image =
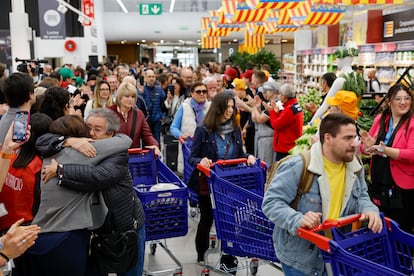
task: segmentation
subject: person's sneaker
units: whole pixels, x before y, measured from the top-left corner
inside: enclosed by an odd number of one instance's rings
[[[233,275],[236,275],[238,263],[238,259],[234,256],[230,255],[222,255],[220,259],[220,269],[224,271]]]
[[[203,261],[198,261],[198,265],[201,266],[205,266],[205,262]]]

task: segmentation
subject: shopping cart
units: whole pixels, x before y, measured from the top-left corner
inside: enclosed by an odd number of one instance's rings
[[[176,237],[185,236],[188,231],[188,219],[187,210],[188,193],[187,188],[180,178],[173,173],[168,167],[157,158],[155,158],[152,150],[134,149],[129,149],[129,169],[133,179],[134,188],[142,203],[146,219],[145,225],[146,233],[146,241],[150,241],[151,255],[155,254],[157,244],[161,246],[176,264],[175,268],[158,271],[144,271],[145,275],[171,275],[172,272],[175,275],[182,275],[182,265],[167,247],[165,239]],[[155,191],[151,188],[160,183],[168,183],[177,185],[175,189]]]
[[[192,137],[188,137],[184,139],[180,137],[179,140],[181,146],[183,158],[184,167],[183,174],[183,181],[184,183],[188,183],[190,177],[193,170],[194,170],[194,166],[190,165],[189,159],[191,151],[191,147],[193,142],[193,138]],[[198,197],[196,193],[190,189],[188,189],[189,193],[189,203],[191,208],[190,211],[190,216],[195,217],[199,211],[198,210],[197,205],[198,207]]]
[[[414,271],[414,236],[401,230],[396,222],[381,215],[384,227],[380,233],[374,233],[365,226],[347,232],[341,231],[341,227],[359,220],[360,215],[357,215],[336,220],[328,220],[313,230],[298,229],[298,236],[315,243],[321,250],[323,255],[326,270],[328,275],[390,275],[413,275]],[[332,239],[318,233],[319,231],[330,229],[332,237]]]
[[[197,168],[205,174],[208,178],[210,192],[217,235],[219,242],[218,249],[211,249],[207,250],[204,259],[206,265],[202,275],[209,275],[209,270],[228,275],[237,270],[249,268],[252,275],[257,274],[259,263],[259,259],[269,264],[280,271],[281,267],[276,258],[272,239],[272,235],[274,226],[263,213],[261,209],[263,198],[263,189],[267,167],[259,160],[252,166],[246,165],[247,158],[227,160],[218,161],[209,169],[198,165]],[[221,268],[218,264],[210,265],[208,261],[209,255],[218,252],[246,258],[245,265],[239,264],[237,268],[228,270]],[[250,257],[251,259],[250,263],[247,262]]]

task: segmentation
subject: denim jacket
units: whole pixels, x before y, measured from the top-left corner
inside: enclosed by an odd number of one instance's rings
[[[214,133],[210,132],[208,129],[201,125],[196,128],[192,145],[191,150],[189,161],[192,166],[196,166],[200,162],[202,158],[206,157],[210,159],[214,162],[218,160],[217,153],[217,147],[216,142],[214,137]],[[235,129],[231,135],[231,139],[234,143],[234,147],[233,154],[227,159],[231,159],[247,157],[249,155],[244,153],[240,129]]]
[[[262,207],[264,213],[275,225],[273,236],[274,245],[278,259],[283,263],[296,269],[308,275],[322,275],[324,270],[324,266],[321,252],[317,247],[309,242],[297,237],[296,233],[304,214],[310,211],[322,213],[322,220],[326,220],[328,213],[330,204],[329,185],[327,176],[324,170],[324,166],[321,145],[319,141],[311,147],[311,157],[308,170],[315,174],[314,180],[310,191],[302,196],[299,202],[298,209],[294,210],[290,205],[296,196],[303,165],[302,159],[299,155],[289,159],[286,163],[280,165],[278,171],[265,194]],[[341,216],[345,216],[358,213],[362,213],[370,211],[378,213],[378,208],[371,202],[367,192],[367,187],[365,182],[363,169],[358,159],[354,157],[354,160],[346,163],[346,181],[341,212]]]

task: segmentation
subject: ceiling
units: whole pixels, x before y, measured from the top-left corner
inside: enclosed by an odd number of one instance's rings
[[[209,16],[209,11],[219,9],[221,5],[222,0],[114,0],[103,0],[104,6],[104,27],[106,40],[110,43],[119,43],[123,41],[126,43],[141,43],[142,41],[169,44],[196,44],[201,37],[200,30],[201,27],[200,18]],[[344,20],[350,20],[354,14],[369,9],[382,9],[385,14],[406,8],[414,4],[414,0],[405,0],[404,6],[398,5],[357,5],[349,7],[343,19]],[[162,10],[161,15],[140,15],[140,4],[147,4],[149,3],[158,3],[162,5]],[[243,32],[234,32],[228,37],[223,37],[221,41],[225,42],[243,39]],[[293,40],[293,33],[276,33],[283,39]],[[124,13],[117,1],[120,1],[123,3],[129,13]],[[175,2],[173,11],[169,13],[171,2]]]

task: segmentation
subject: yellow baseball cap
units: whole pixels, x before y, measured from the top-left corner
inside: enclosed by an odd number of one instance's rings
[[[245,90],[246,88],[246,82],[245,84],[244,80],[237,78],[235,78],[232,83],[232,85],[235,89],[240,90]]]

